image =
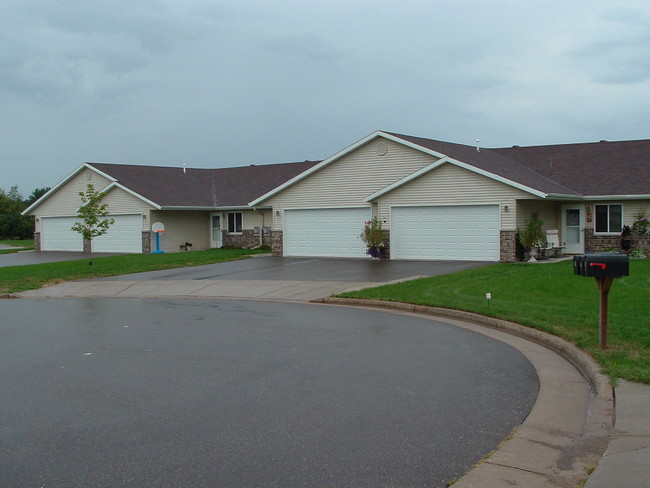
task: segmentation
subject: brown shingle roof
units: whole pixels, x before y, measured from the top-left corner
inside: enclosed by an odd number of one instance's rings
[[[391,133],[394,136],[453,158],[512,181],[519,183],[548,194],[558,194],[571,196],[608,195],[650,195],[650,140],[609,142],[502,148],[482,148],[477,152],[476,147]]]
[[[544,193],[551,193],[571,195],[575,195],[574,191],[536,172],[530,168],[505,156],[486,148],[482,148],[478,152],[475,146],[471,146],[390,133],[392,135],[452,158],[506,179],[526,186]]]
[[[245,206],[253,200],[315,165],[319,161],[305,161],[296,163],[286,163],[215,169],[204,169],[190,168],[168,167],[103,163],[86,163],[91,166],[115,179],[125,187],[162,207],[236,207]]]
[[[583,195],[650,195],[650,140],[623,141],[519,147],[492,149],[497,153],[519,162],[550,179],[561,182],[575,191]]]

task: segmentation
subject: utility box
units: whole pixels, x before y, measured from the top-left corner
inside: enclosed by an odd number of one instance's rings
[[[608,253],[602,253],[598,254],[587,254],[578,256],[574,256],[573,262],[574,270],[574,274],[587,277],[606,277],[617,278],[625,276],[629,276],[629,260],[628,256],[624,254]]]

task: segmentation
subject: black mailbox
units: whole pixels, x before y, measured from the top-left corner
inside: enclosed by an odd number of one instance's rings
[[[627,255],[614,253],[602,253],[598,254],[587,254],[573,257],[574,274],[589,277],[608,277],[617,278],[629,275],[629,259]]]

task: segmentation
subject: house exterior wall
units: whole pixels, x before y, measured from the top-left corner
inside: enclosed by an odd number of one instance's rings
[[[561,210],[562,206],[565,202],[549,201],[537,198],[532,199],[520,200],[517,203],[517,212],[515,229],[522,229],[526,227],[526,220],[530,217],[532,213],[537,213],[540,219],[544,221],[543,229],[547,230],[558,229],[561,233]]]
[[[233,211],[227,211],[223,213],[222,221],[223,246],[230,247],[253,248],[262,245],[266,245],[271,246],[272,239],[270,229],[273,224],[272,209],[259,209],[257,210],[232,210],[242,213],[242,233],[229,233],[227,230],[228,213]],[[268,232],[263,232],[266,227]]]
[[[160,242],[160,249],[166,252],[176,252],[180,251],[180,246],[188,242],[192,243],[191,250],[201,250],[210,248],[209,217],[211,212],[205,211],[162,211],[156,210],[150,212],[150,219],[152,223],[159,222],[163,223],[165,227],[165,232],[161,235]],[[151,233],[151,249],[155,251],[155,233]]]
[[[621,204],[623,208],[623,221],[624,225],[628,225],[631,227],[636,218],[637,213],[642,212],[646,212],[647,216],[650,217],[650,200],[601,200],[592,201],[594,200],[585,203],[585,207],[588,207],[587,212],[591,211],[593,215],[595,205],[602,204]],[[594,220],[591,222],[586,222],[586,228],[594,229]]]
[[[75,216],[81,203],[80,192],[86,193],[88,184],[92,184],[98,192],[111,183],[109,179],[89,169],[84,169],[54,193],[31,213],[36,216],[35,223],[35,246],[37,250],[41,250],[41,217],[68,216]],[[143,216],[142,230],[146,231],[149,227],[148,217],[150,209],[155,208],[120,188],[112,188],[104,197],[102,202],[108,205],[109,215],[139,214]],[[84,249],[89,249],[91,243],[84,243]]]
[[[585,248],[587,252],[601,252],[613,249],[618,250],[622,250],[620,234],[604,234],[595,232],[595,218],[590,222],[586,222],[585,227]],[[601,201],[591,201],[585,204],[586,212],[592,212],[593,216],[595,204],[621,204],[623,208],[623,225],[628,225],[631,229],[639,212],[644,212],[649,218],[650,200],[635,200],[631,201],[611,200],[605,200]],[[644,249],[647,254],[650,250],[650,236],[638,236],[633,233],[631,237],[631,249]]]
[[[535,198],[529,194],[505,184],[491,179],[451,164],[444,164],[438,168],[395,190],[379,198],[379,217],[385,225],[390,225],[390,207],[394,205],[442,205],[475,204],[501,204],[501,229],[511,230],[515,229],[515,204],[517,199],[526,198]],[[504,210],[507,204],[508,210]]]
[[[381,138],[373,140],[335,161],[328,166],[313,174],[269,199],[264,205],[273,205],[273,230],[280,231],[284,228],[282,210],[286,208],[347,207],[356,206],[368,206],[365,198],[375,192],[435,161],[435,157],[394,142]],[[387,151],[383,156],[378,153],[377,146],[379,141],[386,143]]]
[[[30,213],[36,217],[35,232],[40,232],[40,217],[57,216],[74,216],[81,203],[79,192],[86,192],[88,184],[93,184],[96,190],[100,190],[106,187],[111,181],[91,170],[86,169],[79,173],[66,183]],[[89,180],[88,175],[92,175]]]
[[[120,188],[114,188],[103,197],[102,201],[108,205],[109,214],[134,214],[138,213],[143,215],[143,231],[149,230],[151,225],[149,216],[151,210],[156,210],[154,207]]]

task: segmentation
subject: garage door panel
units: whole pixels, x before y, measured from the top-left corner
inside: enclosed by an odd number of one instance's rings
[[[397,259],[486,260],[497,261],[500,255],[499,220],[499,205],[472,205],[474,206],[402,207],[393,207],[391,211],[391,257]]]
[[[114,224],[110,226],[106,234],[94,238],[92,242],[92,248],[93,252],[111,252],[142,253],[142,216],[138,214],[136,215],[113,215],[109,216],[115,220]]]
[[[75,217],[42,217],[40,229],[41,239],[41,250],[46,251],[75,251],[79,252],[83,251],[83,239],[80,233],[71,230],[72,226],[80,220]]]
[[[109,227],[107,234],[92,239],[92,252],[113,252],[136,253],[142,253],[141,235],[142,227],[142,215],[137,215],[113,215],[109,217],[115,219],[115,223]],[[41,249],[45,251],[83,251],[83,239],[80,233],[71,230],[72,225],[81,221],[76,217],[42,217],[41,222]]]
[[[284,215],[285,224],[284,235],[284,255],[289,256],[323,256],[346,257],[365,257],[365,246],[359,237],[362,231],[364,222],[370,219],[371,212],[369,208],[339,208],[337,209],[303,209],[285,210]]]

